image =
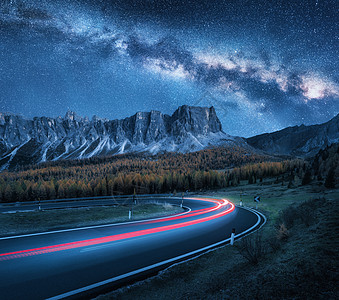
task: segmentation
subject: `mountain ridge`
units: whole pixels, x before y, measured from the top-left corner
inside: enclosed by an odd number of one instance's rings
[[[320,149],[322,149],[329,145],[339,142],[339,114],[338,114],[330,120],[324,123],[307,126],[303,124],[299,126],[293,126],[285,128],[281,130],[270,133],[266,133],[247,138],[246,141],[249,145],[255,148],[271,154],[296,156],[305,157],[310,157],[316,155]]]
[[[202,107],[182,105],[171,116],[155,110],[148,112],[138,112],[131,116],[121,119],[111,120],[94,116],[90,119],[86,117],[82,117],[71,111],[67,111],[64,117],[35,117],[31,119],[26,119],[22,116],[6,113],[0,113],[0,170],[13,169],[21,165],[32,164],[63,159],[81,159],[99,156],[110,156],[118,154],[145,152],[151,154],[166,152],[180,152],[184,153],[197,151],[211,147],[226,146],[236,146],[246,149],[252,153],[264,153],[277,156],[308,157],[314,156],[318,151],[333,143],[339,143],[339,114],[325,123],[307,126],[303,125],[290,127],[271,133],[266,133],[248,138],[237,137],[229,135],[223,131],[221,123],[217,116],[214,107]]]
[[[37,163],[47,161],[63,159],[78,159],[99,156],[119,154],[131,152],[148,152],[152,154],[169,151],[186,152],[198,151],[210,146],[225,144],[246,145],[243,139],[238,137],[233,137],[223,132],[221,123],[216,114],[214,107],[196,107],[184,105],[178,108],[171,116],[155,110],[148,112],[137,112],[132,116],[122,119],[111,120],[99,118],[95,115],[91,119],[79,116],[74,112],[68,110],[64,118],[36,117],[30,120],[16,115],[0,113],[0,165],[2,169],[10,168],[27,163]]]

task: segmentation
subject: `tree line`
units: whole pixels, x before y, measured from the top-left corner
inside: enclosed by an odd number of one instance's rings
[[[180,192],[188,190],[195,191],[206,189],[220,188],[238,185],[241,180],[247,180],[251,183],[258,179],[275,176],[301,167],[305,163],[301,160],[267,161],[268,157],[255,154],[249,154],[243,149],[231,147],[233,148],[215,148],[192,153],[180,154],[171,153],[148,157],[142,155],[134,156],[124,156],[83,161],[66,161],[41,164],[25,170],[14,172],[7,171],[0,174],[0,202],[26,201],[50,199],[116,195],[137,193],[138,194],[168,193]]]

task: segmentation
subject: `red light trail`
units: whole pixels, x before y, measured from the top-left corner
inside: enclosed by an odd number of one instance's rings
[[[232,212],[235,208],[234,204],[224,199],[219,200],[217,199],[191,198],[189,199],[213,202],[217,204],[213,207],[192,211],[185,215],[150,221],[145,221],[145,224],[161,222],[186,218],[209,213],[218,210],[222,210],[216,214],[204,217],[200,219],[188,221],[181,223],[168,225],[126,233],[97,238],[66,243],[31,249],[17,251],[0,254],[0,261],[9,260],[17,258],[25,257],[60,251],[73,249],[107,243],[115,241],[127,239],[172,230],[194,225],[221,217]],[[231,206],[225,210],[224,209],[227,205]]]

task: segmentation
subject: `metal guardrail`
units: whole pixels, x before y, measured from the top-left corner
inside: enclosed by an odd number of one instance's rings
[[[110,200],[128,199],[133,198],[134,194],[129,195],[109,196],[84,197],[78,198],[70,198],[56,199],[46,200],[22,201],[6,203],[0,203],[0,207],[25,206],[23,205],[37,205],[38,203],[42,204],[59,203],[68,202],[72,202],[92,200],[106,200],[112,199]],[[171,194],[145,194],[141,195],[136,195],[137,200],[138,199],[147,198],[155,198],[172,197],[175,195]],[[185,193],[186,197],[189,193]]]

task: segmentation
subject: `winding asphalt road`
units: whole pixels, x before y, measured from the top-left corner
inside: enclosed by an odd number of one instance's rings
[[[189,209],[184,213],[156,219],[93,227],[3,238],[0,239],[0,299],[59,299],[69,297],[84,297],[102,292],[154,273],[178,261],[193,257],[211,248],[228,243],[232,229],[236,228],[236,238],[258,227],[264,220],[259,214],[249,210],[237,207],[223,199],[199,198],[185,198],[184,205]],[[175,198],[157,199],[174,204],[180,203],[181,199]]]

